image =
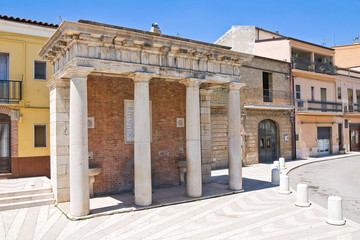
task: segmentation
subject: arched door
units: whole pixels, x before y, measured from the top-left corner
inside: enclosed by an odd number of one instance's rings
[[[258,126],[258,140],[259,158],[259,162],[262,163],[267,162],[271,162],[277,159],[278,159],[278,144],[277,127],[274,121],[268,119],[260,122]]]
[[[11,160],[10,151],[10,145],[11,147],[10,138],[11,122],[9,116],[2,114],[0,114],[0,173],[10,173],[10,158]]]

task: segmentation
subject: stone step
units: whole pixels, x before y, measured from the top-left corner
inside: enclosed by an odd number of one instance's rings
[[[0,198],[0,205],[2,204],[6,204],[15,203],[32,201],[46,199],[52,199],[54,198],[53,193],[42,193],[40,194],[34,194],[18,196],[8,197],[4,198]]]
[[[0,211],[3,211],[16,209],[32,207],[46,205],[54,204],[55,203],[55,199],[51,198],[52,199],[45,199],[30,201],[21,202],[4,204],[0,204]]]
[[[52,193],[52,188],[50,187],[48,188],[44,188],[34,189],[24,190],[9,192],[0,192],[0,199],[3,198],[7,198],[20,196],[24,196],[38,194],[48,193]]]

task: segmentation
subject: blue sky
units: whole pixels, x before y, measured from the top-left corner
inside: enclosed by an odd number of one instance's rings
[[[153,22],[158,22],[163,34],[173,35],[208,42],[213,42],[226,32],[233,25],[251,25],[274,31],[279,31],[280,34],[322,45],[325,41],[326,46],[351,44],[354,37],[360,35],[360,1],[352,0],[326,0],[245,0],[203,0],[155,1],[135,0],[119,1],[111,0],[95,1],[91,0],[71,1],[67,0],[57,1],[42,1],[38,0],[22,1],[0,0],[0,15],[5,15],[47,22],[58,23],[60,15],[63,20],[74,21],[81,19],[89,20],[143,30],[149,30]]]

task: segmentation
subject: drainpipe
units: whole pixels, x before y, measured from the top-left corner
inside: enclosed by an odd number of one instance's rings
[[[294,110],[291,110],[290,120],[291,120],[292,141],[292,159],[295,159],[296,157],[296,134],[295,121],[295,117],[296,109],[292,109]],[[292,62],[291,60],[289,65],[290,81],[290,90],[291,88],[290,101],[291,105],[295,106],[294,86],[294,81],[292,73]]]

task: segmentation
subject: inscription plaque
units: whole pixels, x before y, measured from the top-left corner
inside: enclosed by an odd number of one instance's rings
[[[125,143],[134,143],[134,100],[124,100],[124,133]],[[152,117],[151,119],[152,113],[152,109],[151,100],[149,103],[150,123],[150,128],[152,131]],[[151,140],[152,138],[152,137],[151,130],[150,135]]]

